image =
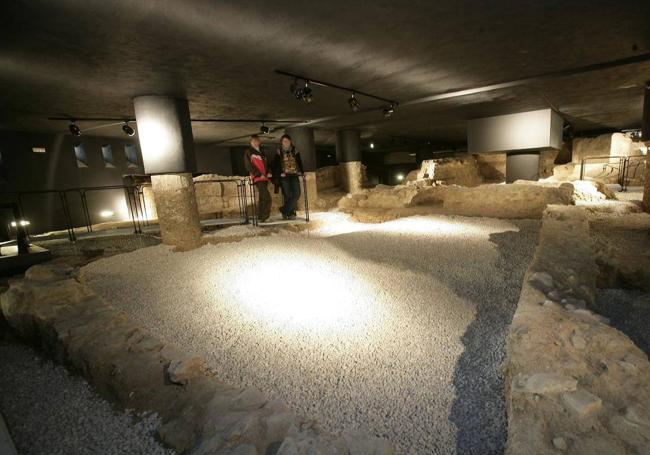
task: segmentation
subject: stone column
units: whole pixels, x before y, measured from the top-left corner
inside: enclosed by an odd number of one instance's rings
[[[193,181],[191,172],[180,174],[169,174],[151,175],[152,185],[163,243],[174,246],[181,251],[189,250],[201,246],[202,242],[201,231]]]
[[[642,140],[648,148],[650,145],[650,80],[645,83],[644,94],[643,117],[642,120]],[[643,202],[644,208],[646,212],[650,213],[650,160],[648,157],[650,155],[646,155],[645,172],[645,180]]]
[[[151,174],[152,186],[163,243],[175,246],[179,250],[188,250],[202,245],[201,231],[192,175],[195,170],[195,159],[193,147],[193,138],[188,104],[186,100],[154,95],[135,97],[134,102],[135,113],[145,172]]]
[[[337,155],[339,158],[339,165],[341,177],[341,185],[343,189],[349,193],[354,193],[360,191],[363,185],[363,166],[361,161],[360,130],[341,130],[337,132]]]
[[[290,135],[296,148],[300,153],[304,169],[307,189],[308,199],[310,210],[315,210],[318,196],[316,182],[316,154],[313,128],[305,126],[300,126],[286,129],[286,133]],[[302,193],[298,206],[304,210],[304,195]],[[301,192],[304,193],[302,186],[301,181]]]

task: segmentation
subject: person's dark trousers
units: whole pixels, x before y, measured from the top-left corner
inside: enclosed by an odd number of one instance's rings
[[[268,188],[268,182],[265,181],[255,182],[255,184],[258,194],[258,213],[257,211],[258,220],[263,221],[269,218],[271,207],[272,200]]]
[[[301,195],[300,183],[299,176],[291,175],[281,178],[281,186],[284,199],[284,205],[282,211],[285,216],[294,216],[296,213],[296,209],[297,203]]]

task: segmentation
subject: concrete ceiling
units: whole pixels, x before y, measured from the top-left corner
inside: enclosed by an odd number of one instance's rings
[[[430,0],[355,2],[337,0],[305,2],[286,1],[138,0],[13,0],[0,6],[0,129],[66,132],[67,122],[47,120],[51,116],[90,117],[133,117],[132,97],[140,94],[163,93],[187,97],[193,118],[223,118],[328,119],[314,124],[320,144],[333,144],[335,128],[358,126],[367,138],[400,137],[445,144],[464,142],[467,119],[550,107],[559,110],[578,132],[610,128],[634,128],[640,125],[644,81],[650,79],[650,60],[632,64],[444,100],[399,107],[392,119],[385,120],[379,111],[351,114],[346,101],[349,93],[314,86],[315,101],[308,105],[292,98],[289,92],[290,79],[273,73],[277,68],[404,102],[455,89],[475,87],[650,53],[650,2],[520,0],[493,2]],[[195,123],[193,127],[197,141],[218,143],[257,132],[259,124]],[[104,136],[121,134],[119,126],[87,132]],[[359,97],[364,108],[381,107],[378,101]],[[78,122],[83,129],[98,123]]]

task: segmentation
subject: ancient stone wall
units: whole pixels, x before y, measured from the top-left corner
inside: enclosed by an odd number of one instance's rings
[[[203,359],[156,338],[88,288],[74,270],[62,266],[48,265],[29,268],[24,279],[11,282],[9,290],[0,296],[0,307],[7,322],[23,337],[41,347],[59,362],[65,363],[88,380],[99,393],[123,407],[141,412],[157,412],[163,423],[158,432],[161,441],[179,453],[229,455],[288,455],[318,453],[336,455],[394,455],[394,450],[386,440],[353,430],[346,430],[339,437],[322,431],[314,420],[297,416],[278,400],[269,400],[254,388],[239,388],[220,382],[217,372],[208,371]]]
[[[338,165],[333,165],[320,168],[316,169],[316,182],[318,190],[323,190],[338,187],[341,185],[341,174],[340,169]]]
[[[608,325],[607,320],[587,309],[594,302],[597,268],[589,232],[589,226],[584,210],[578,207],[551,206],[545,211],[539,242],[534,259],[526,275],[517,309],[508,336],[505,368],[508,429],[506,454],[559,453],[592,455],[597,453],[608,454],[647,453],[650,445],[650,364],[646,356],[628,337]]]
[[[506,153],[493,153],[491,154],[482,154],[474,155],[478,166],[478,172],[483,178],[483,183],[500,183],[505,182],[506,170]]]
[[[582,166],[582,160],[586,159],[583,173],[585,178],[596,178],[610,184],[618,183],[619,156],[626,157],[640,155],[643,144],[634,141],[622,133],[600,135],[594,138],[573,138],[571,162],[563,165],[555,166],[553,177],[559,180],[569,181],[579,179]],[[644,161],[636,158],[629,161],[631,166],[629,170],[628,177],[632,186],[643,185],[646,165]]]
[[[446,212],[460,215],[473,216],[481,216],[501,218],[541,218],[543,212],[548,204],[561,204],[566,205],[570,204],[573,192],[573,186],[567,183],[560,186],[548,186],[536,184],[507,185],[495,184],[483,185],[473,188],[457,188],[448,192],[444,200],[443,206]]]
[[[535,182],[521,182],[521,184],[490,184],[473,187],[464,187],[453,185],[437,185],[430,181],[416,181],[405,185],[391,186],[379,185],[371,190],[367,189],[340,199],[338,205],[339,209],[355,216],[364,213],[364,220],[371,220],[368,210],[374,210],[372,219],[383,221],[400,216],[409,216],[409,210],[394,210],[398,209],[422,209],[429,207],[437,213],[453,214],[471,216],[486,216],[500,218],[540,218],[547,205],[552,204],[572,204],[574,196],[573,184],[567,183],[542,184]],[[423,210],[413,210],[419,214]]]

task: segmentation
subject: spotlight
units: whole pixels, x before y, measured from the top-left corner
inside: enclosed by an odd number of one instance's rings
[[[369,147],[370,145],[370,149],[374,149],[375,145],[374,146],[374,142],[370,142]]]
[[[390,118],[394,113],[395,109],[393,104],[391,104],[386,106],[385,106],[382,111],[384,117],[386,118]]]
[[[354,92],[353,92],[348,100],[348,103],[352,111],[356,112],[360,111],[361,107],[361,105],[357,98],[355,96]]]
[[[268,134],[270,130],[269,127],[264,125],[264,123],[263,122],[260,128],[260,133],[263,134]]]
[[[100,212],[100,216],[103,218],[109,218],[113,216],[114,214],[114,212],[110,210],[104,210]]]
[[[69,130],[72,135],[76,137],[82,136],[81,135],[82,133],[79,127],[76,125],[74,119],[69,126]]]
[[[128,121],[125,121],[122,127],[123,132],[128,136],[134,136],[135,132],[135,131],[130,125],[129,127]]]
[[[308,82],[306,82],[304,87],[301,91],[301,97],[303,101],[307,103],[311,103],[313,100],[313,94]]]

